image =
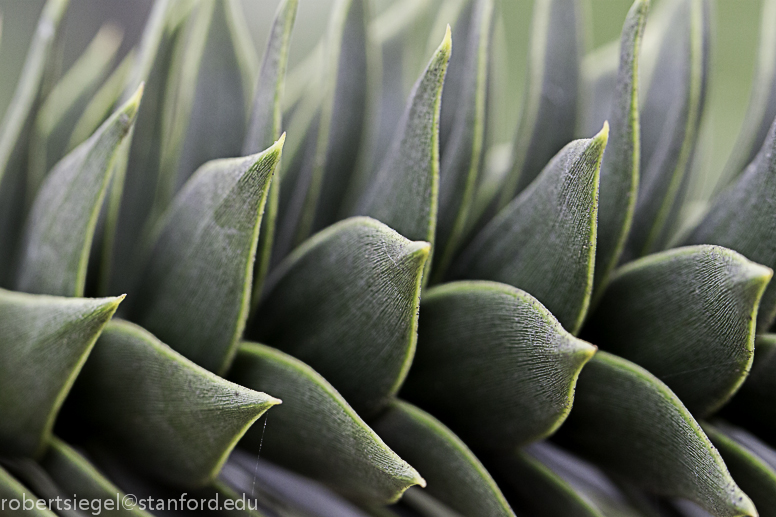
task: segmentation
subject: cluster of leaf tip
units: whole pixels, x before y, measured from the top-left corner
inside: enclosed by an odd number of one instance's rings
[[[587,54],[584,43],[585,12],[579,0],[535,0],[525,96],[514,139],[505,138],[505,34],[511,27],[496,0],[395,0],[375,16],[368,0],[336,0],[325,37],[306,59],[285,74],[298,0],[280,0],[262,59],[258,58],[238,0],[155,0],[137,47],[118,60],[122,30],[106,24],[69,70],[58,76],[56,45],[68,0],[46,0],[0,136],[0,499],[114,499],[125,493],[162,503],[113,510],[113,515],[187,515],[167,505],[185,491],[191,499],[249,500],[253,504],[223,515],[264,516],[737,516],[776,515],[776,374],[776,287],[769,284],[776,261],[776,56],[776,0],[764,1],[759,62],[743,132],[715,196],[693,212],[687,202],[701,162],[699,136],[707,88],[711,26],[710,0],[664,0],[648,18],[649,0],[634,0],[618,41]],[[76,516],[81,513],[37,506],[30,514]]]

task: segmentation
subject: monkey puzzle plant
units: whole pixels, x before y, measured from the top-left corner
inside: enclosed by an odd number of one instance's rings
[[[759,64],[745,124],[716,196],[693,225],[685,223],[685,201],[701,148],[697,145],[707,89],[711,24],[709,0],[664,1],[648,16],[649,0],[634,1],[617,42],[586,54],[583,7],[574,0],[535,1],[525,97],[513,144],[498,132],[504,92],[504,31],[511,27],[495,0],[396,0],[376,16],[368,0],[337,0],[323,42],[285,77],[298,0],[280,1],[261,61],[255,54],[240,2],[232,0],[155,1],[139,43],[114,66],[122,35],[114,26],[105,26],[69,70],[58,76],[54,48],[68,1],[47,0],[0,132],[0,498],[114,500],[124,492],[164,503],[105,510],[119,515],[186,514],[168,503],[187,491],[193,499],[249,497],[256,504],[233,512],[250,516],[363,515],[569,516],[776,515],[776,388],[774,377],[776,290],[769,284],[776,261],[776,72],[776,1],[765,1]],[[35,508],[29,514],[83,515],[74,509]]]

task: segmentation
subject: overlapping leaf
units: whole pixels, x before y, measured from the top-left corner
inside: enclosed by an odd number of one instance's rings
[[[228,368],[247,320],[250,300],[252,275],[260,225],[269,186],[281,155],[284,137],[264,152],[246,157],[210,161],[198,170],[179,194],[163,218],[131,311],[132,317],[162,340],[198,364],[212,371],[222,373]]]
[[[47,509],[40,509],[38,503],[38,498],[28,489],[1,467],[0,468],[0,500],[6,502],[10,511],[11,505],[11,501],[15,501],[20,505],[25,498],[32,501],[33,507],[24,510],[24,514],[36,517],[56,517],[56,514]]]
[[[451,278],[468,278],[498,281],[518,287],[532,294],[554,314],[565,328],[574,334],[580,328],[590,302],[596,246],[596,219],[598,200],[599,168],[608,137],[608,125],[592,139],[574,141],[566,146],[545,168],[535,182],[499,213],[472,241],[453,264],[450,271]]]
[[[429,243],[409,241],[386,226],[370,218],[359,217],[344,220],[315,235],[294,251],[268,278],[267,291],[255,319],[247,333],[248,337],[285,351],[307,363],[328,380],[360,415],[367,418],[384,406],[399,389],[407,373],[414,354],[417,337],[417,312],[423,268],[429,254]]]
[[[646,368],[669,386],[693,414],[703,417],[715,411],[732,396],[744,380],[751,365],[754,349],[754,320],[760,298],[772,275],[771,270],[750,261],[736,252],[717,246],[692,246],[655,254],[633,262],[616,271],[589,324],[591,340],[603,349],[620,355]]]
[[[445,37],[413,89],[389,149],[381,166],[372,177],[356,208],[356,213],[373,217],[388,225],[407,238],[433,242],[436,228],[439,178],[439,123],[442,89],[451,52],[451,37],[449,26]]]
[[[776,201],[776,121],[775,119],[760,151],[752,162],[731,186],[714,201],[706,216],[685,240],[689,244],[716,244],[736,250],[751,260],[772,268],[776,267],[776,217],[773,212]],[[766,289],[759,306],[757,318],[757,328],[759,332],[766,332],[776,317],[776,287],[769,285]]]
[[[757,352],[749,374],[741,389],[731,401],[730,408],[725,408],[736,421],[743,423],[763,437],[769,438],[776,429],[776,378],[776,334],[763,334],[756,337],[755,348]]]
[[[284,0],[278,7],[261,67],[254,95],[252,111],[242,151],[244,155],[256,153],[271,146],[280,136],[282,119],[282,96],[288,59],[288,51],[291,33],[297,10],[298,0]],[[280,182],[276,180],[271,183],[260,228],[253,278],[253,285],[251,309],[255,311],[258,304],[266,274],[269,268],[274,238],[279,201]]]
[[[496,484],[480,462],[462,441],[432,416],[408,403],[396,400],[373,424],[374,430],[399,454],[422,472],[428,483],[426,492],[462,515],[474,517],[497,516],[511,516],[515,515]]]
[[[273,412],[272,420],[267,429],[257,427],[246,434],[241,445],[269,460],[321,481],[353,499],[369,502],[394,502],[409,486],[426,483],[417,471],[388,448],[327,381],[304,363],[271,348],[256,344],[247,343],[242,345],[229,376],[235,382],[253,389],[270,392],[283,399],[285,405]]]
[[[202,486],[215,477],[236,443],[249,427],[268,409],[281,401],[263,393],[257,392],[229,382],[197,366],[172,350],[143,329],[127,322],[113,321],[106,328],[76,383],[74,406],[80,409],[80,418],[99,429],[101,437],[123,461],[133,465],[141,472],[171,484],[186,487]]]
[[[433,288],[424,294],[421,306],[422,324],[419,329],[419,344],[415,361],[401,395],[436,415],[467,441],[481,448],[509,449],[548,436],[563,422],[571,408],[575,382],[581,368],[595,352],[595,347],[570,335],[536,299],[524,292],[507,285],[488,282],[455,282]]]
[[[715,516],[724,517],[757,515],[754,505],[735,483],[718,453],[687,409],[668,387],[643,368],[605,352],[599,352],[582,371],[577,383],[574,407],[560,433],[563,441],[622,481],[630,482],[656,494],[693,500]]]
[[[21,250],[19,270],[16,279],[16,288],[22,291],[67,296],[82,296],[85,288],[87,263],[97,223],[97,219],[107,192],[113,170],[113,162],[119,147],[133,125],[143,91],[142,85],[134,95],[105,122],[88,140],[72,151],[59,162],[49,174],[37,194],[25,227]]]
[[[706,94],[710,40],[709,0],[682,0],[661,36],[659,54],[647,88],[640,118],[641,133],[640,180],[632,227],[622,259],[627,260],[664,248],[674,229],[673,225],[682,202],[695,147]]]
[[[90,299],[64,298],[26,294],[0,290],[0,415],[0,456],[40,456],[49,440],[56,416],[73,383],[107,321],[111,318],[122,298]]]

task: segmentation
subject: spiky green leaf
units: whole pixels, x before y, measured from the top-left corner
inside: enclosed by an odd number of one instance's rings
[[[137,295],[130,308],[133,318],[165,342],[198,364],[214,372],[223,373],[228,369],[248,317],[254,262],[261,220],[268,189],[281,155],[284,136],[263,153],[245,157],[210,161],[201,167],[181,191],[160,223],[155,242],[140,282]]]
[[[62,404],[105,324],[112,316],[123,298],[91,299],[64,298],[26,294],[0,290],[0,415],[0,456],[38,456],[43,452],[50,437],[56,417]]]
[[[492,280],[509,284],[529,292],[547,307],[569,332],[576,333],[584,320],[590,301],[592,290],[596,243],[596,219],[598,200],[599,168],[608,137],[608,125],[592,139],[578,140],[567,145],[545,168],[534,183],[499,213],[486,227],[482,229],[454,262],[450,270],[450,277],[458,279],[466,278]]]
[[[723,461],[698,424],[676,395],[657,378],[639,366],[605,352],[599,352],[581,372],[577,383],[574,407],[561,431],[561,440],[571,445],[578,452],[611,473],[616,479],[632,483],[656,494],[692,500],[718,517],[757,516],[754,505],[732,479]]]
[[[25,227],[16,284],[17,289],[27,292],[67,296],[82,296],[85,288],[87,264],[99,214],[107,192],[113,170],[113,162],[119,147],[133,125],[143,92],[142,84],[134,95],[107,120],[88,140],[72,151],[59,162],[49,174],[37,194]]]
[[[496,484],[480,462],[463,442],[433,416],[405,402],[396,400],[373,423],[374,429],[392,449],[421,471],[428,484],[426,492],[462,515],[474,517],[499,516],[511,516],[515,515]]]
[[[772,275],[771,270],[748,260],[736,252],[717,246],[690,246],[648,256],[624,266],[613,274],[610,283],[589,323],[589,338],[603,349],[615,353],[644,367],[668,385],[692,413],[700,418],[707,416],[723,405],[735,392],[744,380],[750,368],[754,351],[755,316],[760,298]]]
[[[75,385],[73,407],[79,409],[79,417],[100,431],[100,436],[124,462],[132,465],[140,472],[173,485],[188,487],[203,486],[215,477],[234,446],[244,433],[266,410],[281,402],[271,396],[228,382],[187,360],[140,327],[124,321],[113,321],[107,326]]]
[[[351,498],[365,502],[394,502],[409,486],[426,483],[416,470],[385,445],[383,441],[355,412],[331,385],[311,368],[300,361],[274,349],[259,344],[245,343],[241,347],[229,377],[232,381],[255,390],[270,392],[282,398],[285,405],[273,411],[272,420],[266,429],[257,426],[246,434],[240,445],[269,460],[320,481]]]
[[[479,448],[508,449],[548,436],[563,422],[571,408],[575,382],[581,368],[595,352],[595,347],[574,337],[564,330],[552,314],[530,295],[511,286],[489,282],[455,282],[436,287],[423,294],[417,354],[402,396],[435,414],[466,440]]]
[[[307,363],[334,385],[359,414],[367,418],[383,407],[398,390],[405,378],[414,354],[417,335],[417,312],[423,268],[429,254],[429,243],[409,241],[380,222],[360,216],[342,221],[315,235],[298,248],[268,277],[267,292],[247,336],[285,351]]]

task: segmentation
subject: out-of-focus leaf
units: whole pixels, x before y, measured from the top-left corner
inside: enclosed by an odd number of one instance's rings
[[[113,162],[120,145],[133,125],[143,92],[142,84],[134,95],[121,107],[86,141],[63,158],[48,175],[35,198],[24,231],[16,284],[18,290],[35,293],[69,296],[83,296],[89,254],[97,223],[97,219],[106,194],[113,170]]]
[[[580,111],[578,119],[577,134],[586,135],[598,130],[611,114],[616,96],[619,72],[619,65],[622,57],[620,40],[614,40],[588,53],[582,61],[581,66],[582,99],[580,103]],[[634,54],[634,65],[639,60],[641,56]],[[623,74],[624,78],[630,80],[630,75]]]
[[[720,184],[724,186],[734,180],[755,158],[767,136],[769,127],[776,116],[776,0],[764,0],[762,8],[759,45],[754,77],[747,110],[740,132],[724,170]]]
[[[56,514],[47,509],[40,509],[38,506],[38,498],[28,489],[1,467],[0,468],[0,499],[8,505],[10,511],[10,502],[14,500],[19,502],[20,505],[24,498],[33,501],[33,508],[18,513],[26,516],[39,517],[57,517]]]
[[[416,487],[411,487],[405,494],[400,503],[404,510],[411,509],[410,515],[420,517],[464,517],[460,513],[456,512],[424,490]],[[406,513],[400,514],[405,515]]]
[[[65,505],[64,502],[69,499],[72,501],[73,495],[65,492],[48,474],[40,465],[33,460],[28,458],[22,458],[7,462],[6,465],[11,473],[19,479],[26,486],[30,487],[41,500],[52,502],[51,510],[56,512],[59,517],[83,517],[88,514],[81,512],[76,504]]]
[[[762,334],[757,336],[755,346],[756,354],[749,374],[740,390],[725,409],[736,422],[745,423],[746,427],[758,433],[761,437],[767,439],[772,446],[776,441],[771,438],[776,430],[776,334]]]
[[[123,298],[89,299],[64,298],[26,294],[0,290],[0,415],[0,456],[40,456],[49,440],[56,416],[75,379],[78,375],[97,338]]]
[[[409,239],[422,240],[433,243],[437,219],[437,202],[439,179],[439,122],[442,88],[451,52],[451,35],[448,27],[445,37],[413,89],[386,156],[382,164],[373,176],[356,207],[355,213],[376,218]]]
[[[744,380],[751,366],[754,349],[754,320],[760,298],[772,275],[772,270],[749,261],[736,252],[717,246],[690,246],[648,256],[622,267],[612,275],[611,281],[589,323],[590,339],[603,349],[617,354],[646,368],[670,387],[693,414],[701,418],[717,410],[732,396]]]
[[[66,149],[69,152],[89,137],[110,114],[123,90],[129,74],[135,64],[136,54],[131,50],[94,94],[85,107],[81,115],[72,127],[72,132],[69,138]],[[144,88],[144,107],[148,99],[148,87],[147,84]]]
[[[498,208],[505,206],[537,177],[542,169],[561,148],[574,138],[577,116],[577,103],[580,77],[580,65],[583,49],[582,6],[577,0],[541,0],[535,4],[533,18],[526,91],[514,149],[515,163],[507,179],[499,201]]]
[[[215,160],[203,165],[192,177],[176,198],[156,230],[156,238],[130,310],[133,319],[194,362],[214,372],[223,373],[228,369],[247,320],[250,301],[252,275],[260,225],[270,183],[280,158],[284,140],[283,136],[264,152],[246,157]]]
[[[644,103],[640,113],[641,146],[640,153],[640,180],[632,227],[623,256],[624,261],[663,249],[673,229],[673,220],[682,201],[682,191],[692,160],[705,99],[710,40],[709,0],[681,0],[674,15],[661,34],[661,42],[656,64],[647,87]]]
[[[187,123],[186,135],[182,143],[173,193],[181,188],[196,169],[209,160],[239,156],[245,136],[249,110],[256,78],[257,59],[253,45],[245,46],[242,33],[246,31],[244,14],[237,0],[204,0],[197,8],[209,13],[202,54],[197,65],[195,84],[189,118],[181,121]],[[181,80],[181,87],[188,88],[185,84]],[[182,66],[189,65],[185,61]]]
[[[480,462],[463,442],[434,417],[405,402],[396,400],[392,402],[388,409],[373,422],[374,429],[390,447],[422,472],[428,484],[426,492],[462,515],[474,517],[497,516],[511,516],[515,515],[496,484]]]
[[[357,161],[363,148],[368,100],[368,70],[373,66],[367,33],[370,3],[365,0],[339,0],[335,5],[327,37],[323,82],[323,99],[312,176],[297,234],[296,245],[313,232],[323,229],[342,217],[341,206],[350,183],[356,175]]]
[[[599,352],[582,371],[577,382],[574,407],[559,434],[575,450],[603,468],[617,479],[632,483],[650,492],[665,496],[686,498],[695,502],[717,517],[757,516],[754,505],[735,483],[718,453],[687,409],[667,386],[641,367],[606,352]]]
[[[32,199],[46,174],[57,161],[64,156],[70,129],[78,114],[78,104],[85,105],[88,98],[108,71],[117,52],[123,36],[121,29],[111,24],[106,24],[99,30],[83,53],[73,65],[54,86],[38,110],[32,131],[29,147],[28,170],[28,186],[27,195]]]
[[[705,217],[685,241],[689,244],[715,244],[730,248],[741,253],[751,260],[772,268],[776,268],[776,248],[772,244],[776,239],[776,216],[774,211],[776,204],[776,120],[775,120],[760,151],[754,160],[738,178],[735,183],[722,193],[713,203]],[[757,331],[766,332],[776,317],[776,287],[771,285],[766,290],[760,303],[757,318]]]
[[[638,59],[644,27],[650,2],[646,0],[636,0],[628,13],[622,32],[620,47],[620,61],[615,92],[609,117],[612,133],[601,164],[595,271],[594,289],[600,289],[605,285],[611,271],[617,265],[630,229],[636,202],[639,174],[639,149],[640,143],[638,103]]]
[[[77,381],[74,389],[75,407],[80,409],[80,417],[100,430],[100,437],[126,462],[135,466],[138,471],[174,485],[189,487],[202,486],[213,479],[236,443],[250,426],[269,408],[281,402],[277,399],[229,382],[188,361],[141,328],[127,322],[113,321],[107,326]]]
[[[34,104],[39,97],[45,69],[62,19],[69,0],[48,0],[43,8],[16,88],[0,125],[0,285],[6,287],[13,284],[14,278],[12,265],[23,223],[27,195],[25,189],[27,184],[25,163],[28,138],[34,113]]]
[[[297,10],[298,0],[284,0],[278,7],[261,67],[255,91],[251,116],[242,151],[244,155],[256,153],[271,146],[280,136],[282,120],[282,96],[288,59],[288,51],[291,33]],[[253,277],[253,287],[251,301],[251,311],[255,311],[259,301],[265,277],[270,264],[279,200],[280,181],[273,181],[270,187],[261,223]]]
[[[285,351],[307,363],[326,378],[363,417],[368,418],[382,408],[399,389],[412,362],[417,338],[417,314],[423,269],[429,254],[429,243],[410,241],[376,220],[360,217],[342,221],[315,235],[298,248],[268,277],[266,294],[247,336]]]
[[[710,424],[704,424],[703,429],[717,448],[734,478],[752,499],[759,512],[760,517],[771,517],[776,515],[776,451],[767,446],[745,431],[725,424],[714,426]]]
[[[104,509],[112,515],[121,516],[150,517],[150,514],[136,507],[127,509],[117,502],[116,498],[125,496],[118,488],[101,473],[84,457],[75,450],[56,437],[52,437],[49,447],[39,463],[54,483],[68,496],[75,495],[79,499],[101,502]],[[111,501],[112,510],[107,507],[106,501]]]
[[[319,517],[365,517],[365,515],[349,502],[319,483],[276,466],[244,451],[237,449],[232,453],[216,481],[224,484],[236,491],[259,497],[258,492],[263,492],[272,499],[282,504],[283,509],[273,508],[283,517],[305,517],[312,515]]]
[[[489,52],[494,6],[493,0],[473,0],[471,15],[463,19],[470,25],[457,49],[450,59],[450,69],[461,69],[450,74],[450,80],[460,80],[453,105],[442,95],[442,111],[453,110],[450,134],[443,143],[439,179],[439,209],[434,272],[435,278],[440,278],[449,265],[460,244],[471,207],[482,161],[486,123],[486,104]]]
[[[595,347],[574,337],[564,330],[551,313],[529,294],[507,285],[490,282],[456,282],[442,285],[424,292],[421,310],[423,324],[419,328],[419,343],[415,360],[401,395],[438,416],[469,443],[476,444],[478,448],[509,449],[548,436],[563,422],[571,408],[575,382],[581,368],[595,352]]]
[[[285,405],[273,411],[272,420],[265,429],[258,426],[248,432],[241,442],[241,446],[269,460],[322,482],[352,499],[374,503],[388,503],[396,501],[408,487],[417,484],[426,485],[417,471],[388,448],[379,436],[375,434],[328,382],[307,365],[270,347],[246,342],[241,346],[229,377],[232,381],[255,390],[270,392],[283,399]]]
[[[590,301],[592,290],[596,243],[596,218],[598,202],[599,168],[608,137],[608,125],[604,125],[603,131],[591,139],[577,140],[567,145],[545,168],[533,184],[507,206],[477,235],[451,267],[450,276],[459,279],[466,278],[492,280],[509,284],[529,292],[547,307],[566,329],[575,334],[584,320]]]

